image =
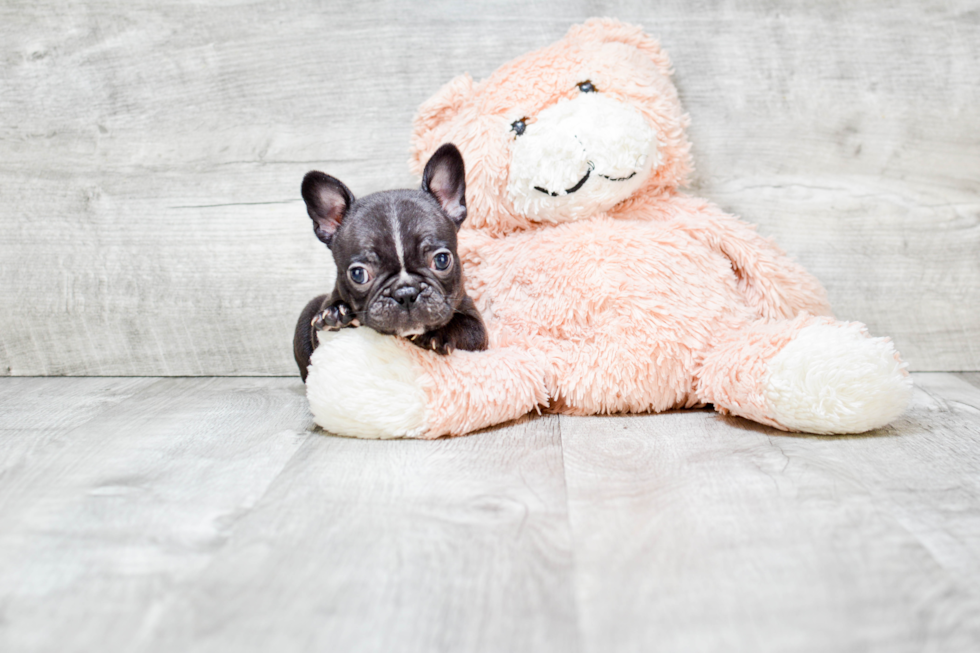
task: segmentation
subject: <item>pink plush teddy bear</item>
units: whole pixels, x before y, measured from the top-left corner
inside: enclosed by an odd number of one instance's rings
[[[592,20],[574,27],[557,43],[507,63],[481,83],[464,74],[452,80],[420,108],[414,127],[412,164],[417,173],[440,144],[454,142],[466,161],[468,218],[459,234],[459,252],[469,292],[486,321],[491,345],[487,351],[439,355],[364,328],[321,333],[306,385],[315,422],[336,434],[376,438],[457,435],[516,418],[532,410],[579,415],[653,412],[705,404],[780,429],[824,434],[861,432],[883,426],[901,415],[910,399],[911,381],[889,339],[869,337],[861,324],[835,321],[820,283],[751,226],[707,202],[679,192],[691,169],[684,114],[670,78],[671,64],[657,43],[637,28],[611,20]]]

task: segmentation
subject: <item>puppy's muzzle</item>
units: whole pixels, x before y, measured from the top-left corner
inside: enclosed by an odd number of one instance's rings
[[[395,299],[402,307],[409,309],[415,302],[421,291],[419,288],[411,285],[404,285],[391,290],[391,297]]]
[[[444,325],[451,319],[454,311],[443,294],[431,284],[414,280],[397,280],[394,285],[381,291],[368,305],[364,313],[365,319],[361,322],[382,333],[391,333],[405,336],[418,334]]]

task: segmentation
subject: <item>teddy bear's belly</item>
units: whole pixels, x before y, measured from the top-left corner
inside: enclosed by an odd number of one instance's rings
[[[669,229],[669,224],[615,220],[595,220],[570,224],[503,239],[480,252],[481,263],[466,270],[480,306],[488,315],[488,325],[498,341],[505,342],[517,334],[545,350],[555,365],[557,407],[564,412],[580,413],[662,410],[681,405],[693,405],[693,373],[707,346],[722,332],[735,328],[752,317],[737,289],[737,280],[727,258],[685,235]]]

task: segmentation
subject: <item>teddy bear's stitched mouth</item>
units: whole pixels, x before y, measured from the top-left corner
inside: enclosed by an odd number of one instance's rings
[[[631,179],[636,176],[637,172],[635,171],[629,175],[624,177],[615,178],[600,174],[599,176],[606,178],[608,180],[617,182],[621,181],[625,181]]]
[[[566,195],[571,194],[582,188],[589,178],[594,168],[594,164],[589,161],[589,167],[585,175],[572,187],[563,191]],[[599,176],[611,181],[617,182],[629,180],[634,177],[638,172],[634,171],[630,175],[623,177],[615,178],[600,174]],[[539,186],[532,187],[536,190],[554,197],[558,197],[560,193],[551,191]]]
[[[582,187],[590,177],[593,167],[591,161],[589,164],[589,168],[583,178],[572,187],[564,191],[565,194],[571,194],[582,188]],[[551,195],[553,197],[557,197],[560,193],[547,190],[539,186],[534,186],[534,189],[543,193]]]

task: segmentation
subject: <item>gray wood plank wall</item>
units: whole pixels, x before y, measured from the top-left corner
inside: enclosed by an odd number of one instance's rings
[[[839,317],[865,321],[875,333],[892,335],[915,370],[980,370],[980,12],[975,1],[825,2],[552,1],[311,3],[58,2],[9,0],[0,5],[0,375],[274,375],[294,373],[289,344],[295,316],[307,299],[328,286],[332,262],[312,235],[297,188],[307,169],[323,169],[347,182],[356,194],[413,184],[405,160],[414,107],[457,73],[485,77],[500,63],[559,38],[570,25],[597,14],[641,24],[660,39],[674,58],[677,84],[693,121],[691,132],[698,169],[694,190],[758,224],[825,282]]]

